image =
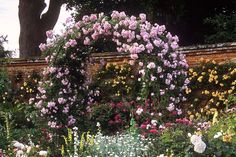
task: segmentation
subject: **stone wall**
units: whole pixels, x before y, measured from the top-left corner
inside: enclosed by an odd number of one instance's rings
[[[236,42],[232,43],[215,44],[211,45],[200,45],[194,46],[180,47],[179,50],[180,51],[185,54],[188,62],[190,66],[193,66],[198,65],[201,58],[214,60],[217,62],[223,62],[232,60],[236,60]],[[46,62],[42,59],[34,60],[32,60],[12,59],[11,62],[6,65],[5,66],[7,71],[9,75],[12,80],[16,75],[21,74],[23,78],[25,78],[34,71],[38,72],[42,72],[43,68],[47,66]],[[91,74],[95,73],[95,72],[98,68],[100,60],[102,59],[106,61],[107,62],[112,62],[121,63],[125,60],[129,60],[129,56],[128,54],[120,53],[97,53],[92,55],[93,61],[94,59],[94,64],[90,65],[89,70]]]

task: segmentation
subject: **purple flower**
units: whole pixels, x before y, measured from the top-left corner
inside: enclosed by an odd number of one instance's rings
[[[72,115],[68,117],[68,126],[69,126],[73,125],[76,121]]]

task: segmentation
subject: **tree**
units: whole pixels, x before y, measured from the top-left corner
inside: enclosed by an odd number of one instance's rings
[[[210,44],[214,43],[231,42],[236,41],[236,13],[230,14],[231,15],[226,15],[222,13],[218,14],[213,17],[207,18],[205,19],[205,23],[210,25],[212,27],[212,31],[205,37],[205,42]]]
[[[46,6],[46,3],[42,0],[19,0],[19,9],[18,13],[20,25],[20,34],[19,41],[20,57],[23,58],[40,56],[40,50],[38,47],[40,43],[45,42],[46,38],[46,36],[45,32],[48,30],[53,29],[58,19],[60,11],[60,9],[64,1],[62,0],[50,0],[49,7],[47,12],[43,14],[42,13]]]
[[[103,12],[106,14],[111,14],[112,10],[125,11],[129,15],[137,15],[142,12],[147,14],[148,20],[152,22],[156,22],[159,24],[165,24],[168,30],[179,36],[181,45],[200,44],[204,44],[205,35],[212,31],[212,27],[208,26],[204,23],[204,19],[209,17],[213,17],[220,13],[224,10],[231,14],[236,10],[236,0],[231,0],[195,0],[69,0],[68,7],[77,6],[80,19],[84,14]]]
[[[6,50],[5,50],[4,46],[5,45],[3,44],[8,42],[7,37],[8,36],[5,36],[1,35],[0,38],[0,58],[5,58],[10,56],[11,55],[10,51]]]

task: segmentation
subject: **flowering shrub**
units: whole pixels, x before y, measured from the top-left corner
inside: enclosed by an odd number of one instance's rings
[[[222,112],[225,108],[229,108],[231,103],[227,97],[235,93],[236,77],[236,66],[234,63],[220,64],[213,61],[209,61],[205,60],[207,61],[202,61],[202,64],[200,66],[189,69],[189,78],[191,82],[189,86],[186,90],[187,95],[188,93],[188,98],[191,103],[188,108],[188,112],[191,117],[191,119],[200,118],[200,116],[204,116],[210,118],[217,112]]]
[[[89,54],[98,50],[102,51],[100,46],[102,42],[109,47],[114,48],[119,52],[123,52],[130,53],[130,64],[133,65],[140,58],[139,70],[142,87],[139,92],[137,99],[141,106],[145,104],[146,100],[150,100],[147,105],[151,108],[161,111],[167,109],[166,113],[178,112],[179,108],[175,105],[186,98],[183,97],[183,91],[187,86],[188,82],[186,69],[188,68],[184,55],[177,51],[178,45],[178,37],[172,35],[166,31],[165,26],[161,26],[157,24],[153,25],[146,20],[146,15],[141,13],[139,17],[129,17],[123,12],[114,11],[110,16],[106,16],[101,13],[83,17],[81,21],[75,22],[68,20],[66,29],[62,36],[56,37],[51,30],[47,32],[48,42],[40,45],[41,50],[45,52],[46,58],[45,58],[49,65],[44,71],[44,81],[38,89],[40,93],[34,98],[30,100],[35,100],[35,104],[41,111],[41,116],[47,118],[48,124],[51,128],[60,128],[64,126],[70,127],[76,124],[76,121],[82,123],[82,119],[76,117],[83,117],[86,113],[90,95],[87,91],[90,82],[87,76],[86,69],[86,65],[89,61]]]

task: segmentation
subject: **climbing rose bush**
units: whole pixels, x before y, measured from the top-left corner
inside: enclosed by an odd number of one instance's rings
[[[86,68],[90,61],[89,55],[94,52],[102,50],[100,45],[110,47],[121,53],[129,53],[131,59],[129,63],[137,67],[138,71],[139,80],[141,84],[140,90],[138,91],[139,95],[136,100],[139,104],[136,113],[141,115],[144,108],[148,108],[148,112],[152,115],[175,114],[182,114],[181,109],[176,105],[185,99],[182,91],[186,89],[189,81],[186,77],[188,65],[183,54],[177,50],[179,40],[177,36],[172,36],[166,29],[164,25],[152,24],[146,20],[146,14],[141,14],[137,17],[133,16],[129,17],[123,12],[113,11],[111,15],[107,16],[102,13],[98,14],[85,15],[80,21],[74,22],[71,18],[67,20],[65,31],[61,36],[54,35],[52,31],[46,31],[47,38],[47,43],[43,43],[39,46],[46,56],[45,59],[49,66],[43,71],[44,79],[40,84],[38,90],[39,92],[36,97],[31,99],[40,111],[41,116],[46,118],[51,128],[71,127],[78,123],[83,122],[83,118],[86,117],[87,111],[91,107],[94,96],[99,96],[99,92],[89,92],[88,87],[91,82],[88,76]]]

